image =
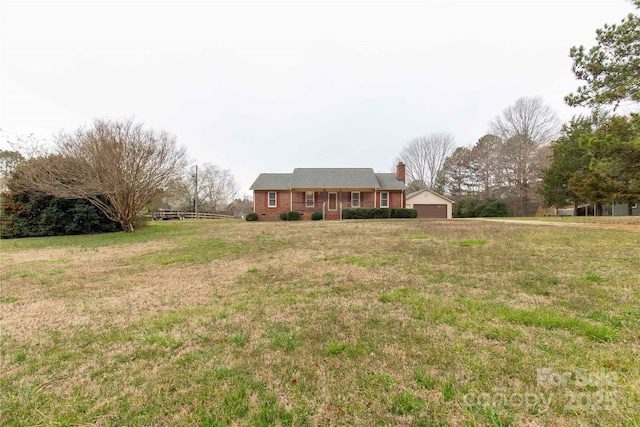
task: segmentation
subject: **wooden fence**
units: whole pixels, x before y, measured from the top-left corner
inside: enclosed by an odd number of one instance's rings
[[[230,214],[224,213],[220,213],[198,212],[199,213],[184,211],[178,211],[160,210],[154,212],[152,216],[153,220],[172,220],[195,219],[231,219],[235,217]]]

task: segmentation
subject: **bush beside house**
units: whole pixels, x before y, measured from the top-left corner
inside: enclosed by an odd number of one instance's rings
[[[356,208],[354,209],[344,209],[342,213],[342,219],[375,219],[398,218],[417,218],[417,209],[387,208]]]
[[[288,212],[284,212],[279,214],[279,219],[283,221],[295,221],[300,220],[302,215],[300,212],[294,211],[290,211]]]

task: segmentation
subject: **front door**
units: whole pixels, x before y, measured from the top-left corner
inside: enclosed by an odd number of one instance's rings
[[[331,211],[336,211],[337,209],[337,193],[333,192],[329,192],[331,193],[328,193],[328,210]]]

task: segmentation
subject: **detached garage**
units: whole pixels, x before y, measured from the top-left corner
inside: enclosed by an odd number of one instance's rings
[[[406,207],[416,209],[418,213],[418,218],[437,218],[448,219],[452,218],[452,209],[453,201],[439,194],[427,189],[426,189],[408,194],[406,200]]]

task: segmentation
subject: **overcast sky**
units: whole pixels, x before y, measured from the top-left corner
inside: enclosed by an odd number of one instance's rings
[[[471,145],[486,133],[489,122],[521,96],[541,96],[565,122],[580,111],[564,106],[563,97],[577,88],[568,53],[572,45],[593,46],[596,29],[607,23],[617,23],[635,8],[629,0],[542,0],[304,1],[170,1],[154,0],[64,1],[0,0],[0,127],[5,137],[32,134],[45,140],[61,130],[71,131],[98,118],[133,118],[153,128],[169,130],[185,145],[194,164],[214,163],[233,172],[243,195],[260,172],[290,172],[296,167],[372,167],[378,172],[388,172],[404,144],[415,137],[436,132],[452,132],[458,145]]]

